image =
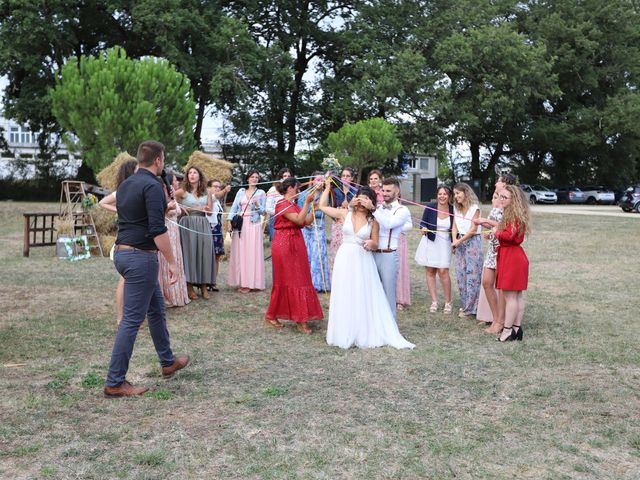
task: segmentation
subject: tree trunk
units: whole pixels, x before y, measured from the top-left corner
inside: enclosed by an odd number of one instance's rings
[[[206,94],[203,90],[209,87],[203,82],[199,85],[197,99],[197,113],[196,122],[194,130],[194,139],[196,143],[196,148],[201,149],[202,147],[201,139],[203,122],[206,106],[207,100],[208,98]]]
[[[295,67],[294,87],[291,93],[291,99],[287,118],[288,140],[288,147],[286,152],[291,158],[294,156],[297,139],[297,116],[299,108],[300,98],[302,91],[303,76],[306,71],[308,64],[306,53],[307,43],[307,39],[302,39],[297,55]]]
[[[478,141],[474,141],[470,141],[471,161],[471,168],[470,175],[472,179],[480,178],[481,173],[480,170],[480,149],[481,143]]]

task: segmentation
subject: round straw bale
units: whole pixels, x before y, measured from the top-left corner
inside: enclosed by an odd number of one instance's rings
[[[121,165],[126,162],[132,160],[136,161],[136,158],[131,156],[128,152],[120,152],[115,158],[112,163],[99,172],[96,177],[101,187],[114,191],[117,187],[116,183],[117,175]]]

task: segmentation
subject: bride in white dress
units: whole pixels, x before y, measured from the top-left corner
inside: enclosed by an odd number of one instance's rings
[[[326,338],[328,344],[346,349],[355,346],[361,348],[369,348],[387,345],[397,348],[414,348],[415,345],[404,339],[398,329],[379,278],[372,252],[365,250],[365,241],[369,249],[377,249],[379,227],[371,214],[376,204],[376,195],[369,187],[362,187],[353,200],[351,209],[333,208],[328,206],[328,198],[331,187],[330,179],[327,179],[324,191],[320,199],[319,208],[326,214],[335,219],[343,219],[343,242],[336,255],[331,281],[332,285],[327,333]]]

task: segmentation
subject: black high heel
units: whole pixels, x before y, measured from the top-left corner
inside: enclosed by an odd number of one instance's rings
[[[520,341],[524,340],[523,339],[523,328],[520,326],[515,327],[518,329],[515,336],[515,340]]]
[[[517,339],[517,334],[514,329],[515,328],[509,327],[510,328],[504,327],[501,333],[497,339],[498,341],[503,342],[513,341]],[[503,341],[502,337],[502,333],[506,331],[504,330],[511,330],[511,331],[508,337],[506,337]]]

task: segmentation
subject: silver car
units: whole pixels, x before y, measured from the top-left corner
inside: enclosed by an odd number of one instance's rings
[[[553,204],[557,203],[557,197],[556,193],[552,191],[545,187],[538,185],[531,185],[524,184],[519,185],[529,200],[531,204],[542,203],[546,203]]]
[[[603,188],[605,187],[599,186],[588,185],[586,186],[582,186],[579,188],[583,191],[586,203],[591,204],[602,204],[613,205],[615,202],[615,195],[613,191]]]

